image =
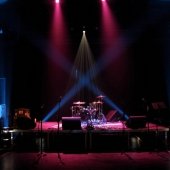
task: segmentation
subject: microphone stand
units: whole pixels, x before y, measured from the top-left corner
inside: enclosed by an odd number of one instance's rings
[[[58,122],[57,126],[58,124],[57,131],[59,134],[59,125],[61,112],[61,96],[60,96],[58,104],[59,105],[58,109],[59,107],[57,117],[57,124]]]
[[[124,148],[125,146],[124,146],[124,142],[123,142],[125,140],[124,138],[125,138],[125,113],[123,112],[122,117],[121,117],[122,120],[121,120],[121,123],[122,123],[122,136],[121,137],[123,137],[121,138],[121,145],[122,145],[122,154],[125,153],[125,148]],[[128,139],[128,140],[130,140]],[[129,141],[128,141],[129,142]],[[129,148],[128,149],[129,149]]]
[[[37,160],[32,164],[34,165],[38,164],[40,159],[44,157],[45,156],[47,155],[44,153],[43,152],[43,144],[42,146],[43,142],[42,138],[43,140],[43,134],[42,136],[43,132],[42,119],[42,111],[44,107],[44,105],[41,105],[40,110],[40,114],[39,112],[40,118],[40,154],[39,152],[37,156],[38,156]]]
[[[42,124],[43,126],[42,121],[42,110],[44,109],[44,105],[41,106],[40,119],[40,157],[45,156],[47,155],[44,153],[43,152],[43,128]]]
[[[149,109],[150,111],[148,102],[143,96],[142,100],[143,104],[143,109],[145,113],[146,118],[147,130],[149,134],[150,129],[149,122],[150,121],[149,118],[150,114],[149,116]]]
[[[58,106],[59,110],[58,108],[57,120],[58,125],[57,123],[58,126],[57,129],[57,134],[59,138],[59,132],[60,128],[59,130],[60,126],[59,127],[60,122],[61,110],[61,101],[62,97],[60,96],[58,104],[59,108]],[[59,159],[59,163],[64,164],[61,159],[61,157],[59,151],[57,151],[58,159]]]
[[[41,156],[45,156],[46,154],[43,153],[43,128],[42,123],[43,125],[42,120],[42,112],[41,115],[40,121],[41,129],[40,127],[41,131],[40,133],[41,135],[40,142],[41,140],[40,145],[40,154]]]
[[[124,154],[129,160],[133,160],[131,156],[127,153],[126,152],[125,143],[124,145],[125,137],[126,137],[125,134],[126,126],[126,122],[127,120],[125,118],[125,112],[123,112],[122,117],[122,121],[121,119],[122,125],[122,137],[121,141],[122,139],[121,143],[122,147],[122,150],[121,154]],[[128,142],[127,140],[128,144],[128,151],[129,149],[129,139],[130,141],[129,136],[129,131],[127,131],[127,136],[128,134],[127,138]]]

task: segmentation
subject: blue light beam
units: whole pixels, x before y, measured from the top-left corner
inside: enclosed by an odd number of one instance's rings
[[[105,96],[104,100],[111,108],[116,109],[121,116],[125,116],[123,117],[127,120],[129,118],[121,108],[120,110],[120,107],[113,102],[109,97],[106,96],[108,95],[106,95],[100,90],[93,85],[87,85],[89,89],[97,95],[101,95]]]
[[[61,102],[56,104],[54,108],[47,114],[43,120],[44,121],[48,121],[50,117],[52,117],[55,113],[56,115],[56,112],[64,106],[72,97],[76,95],[79,90],[80,92],[80,90],[84,85],[85,87],[85,83],[82,83],[82,79],[80,79],[78,83],[72,87],[66,95],[62,98]]]

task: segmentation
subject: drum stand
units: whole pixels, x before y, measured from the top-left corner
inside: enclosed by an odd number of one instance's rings
[[[87,119],[87,128],[86,126],[87,130],[93,130],[94,128],[92,120],[92,112],[89,111],[89,119]]]
[[[97,97],[98,99],[97,103],[96,101],[97,104],[98,116],[97,115],[99,122],[99,123],[103,123],[106,122],[106,119],[103,113],[103,98],[106,96],[101,96],[103,95]]]

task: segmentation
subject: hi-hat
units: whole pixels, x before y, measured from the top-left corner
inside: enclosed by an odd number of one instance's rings
[[[85,104],[85,102],[77,101],[78,102],[74,102],[73,104],[78,105]]]
[[[98,98],[104,98],[106,96],[100,95],[98,96],[96,97]]]
[[[100,101],[97,101],[93,102],[93,104],[102,104],[104,103]]]
[[[99,101],[95,102],[98,104],[103,104],[103,102]]]

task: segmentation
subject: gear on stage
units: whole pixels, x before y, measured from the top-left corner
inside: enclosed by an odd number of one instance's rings
[[[73,117],[81,117],[81,121],[84,122],[86,122],[88,124],[98,124],[105,123],[106,121],[105,115],[103,113],[103,98],[106,96],[99,95],[101,96],[97,96],[95,101],[91,102],[88,106],[85,106],[86,102],[82,101],[77,101],[72,103],[74,104],[71,106],[72,116]]]

